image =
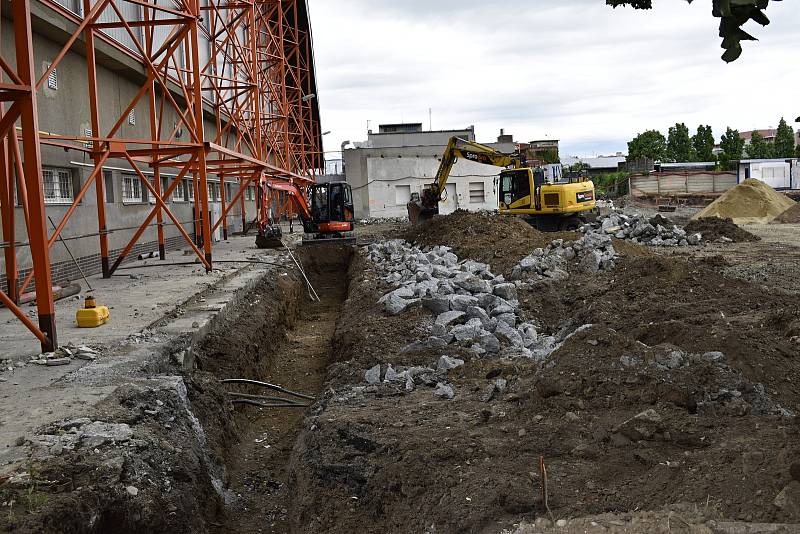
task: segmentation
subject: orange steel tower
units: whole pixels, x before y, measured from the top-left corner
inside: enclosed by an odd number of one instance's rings
[[[13,57],[0,57],[2,117],[0,121],[0,201],[7,288],[0,292],[0,299],[41,342],[43,352],[57,347],[49,253],[82,200],[93,188],[97,201],[97,239],[104,278],[112,276],[155,220],[161,260],[165,253],[165,225],[174,225],[208,271],[213,268],[212,233],[220,227],[227,238],[230,210],[239,204],[243,225],[247,222],[243,193],[249,185],[258,185],[262,178],[279,178],[299,185],[310,184],[324,166],[308,10],[305,0],[82,0],[80,15],[51,0],[36,2],[63,15],[75,28],[42,75],[35,77],[29,0],[11,0],[15,47]],[[37,120],[37,93],[69,52],[77,50],[86,57],[85,88],[89,97],[91,130],[77,136],[40,132]],[[112,257],[108,243],[109,228],[104,205],[103,167],[114,162],[137,174],[155,202],[120,253]],[[40,144],[85,154],[93,163],[93,168],[51,233],[47,230],[42,180]],[[119,96],[98,83],[97,45],[112,46],[140,63],[143,76],[137,92],[111,116],[102,103]],[[197,241],[193,240],[166,202],[187,177],[194,191]],[[13,211],[15,196],[23,208],[33,269],[23,279],[19,276]],[[149,112],[149,137],[127,138],[120,133],[131,112],[144,102]],[[209,210],[208,182],[211,177],[220,179],[222,214],[214,221]],[[16,302],[35,283],[38,325],[27,318]],[[225,181],[239,183],[238,192],[227,199]]]

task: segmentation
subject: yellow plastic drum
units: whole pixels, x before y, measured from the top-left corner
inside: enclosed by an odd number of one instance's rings
[[[107,306],[98,306],[91,308],[83,308],[78,310],[76,314],[76,320],[79,327],[84,328],[94,328],[104,325],[109,319],[109,310]]]

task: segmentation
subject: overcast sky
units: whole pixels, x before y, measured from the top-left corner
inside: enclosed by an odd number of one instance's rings
[[[428,108],[432,108],[432,129],[452,129],[475,125],[478,141],[493,141],[502,127],[519,141],[560,138],[563,155],[611,154],[627,150],[627,142],[637,133],[654,127],[665,133],[674,122],[685,122],[694,133],[699,123],[712,124],[717,140],[727,125],[742,130],[775,126],[782,115],[792,122],[800,113],[800,67],[797,54],[800,42],[800,14],[796,0],[771,3],[767,13],[774,23],[766,28],[755,25],[746,27],[761,41],[746,44],[743,56],[730,66],[722,62],[717,20],[711,16],[711,0],[696,0],[691,6],[680,0],[656,0],[654,11],[614,10],[598,0],[309,0],[323,128],[333,132],[325,137],[326,151],[338,150],[342,140],[365,141],[368,120],[375,131],[379,123],[422,122],[429,128]]]

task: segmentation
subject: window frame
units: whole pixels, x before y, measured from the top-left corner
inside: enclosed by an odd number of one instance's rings
[[[47,166],[42,166],[42,182],[44,193],[44,203],[51,205],[70,205],[74,202],[75,196],[75,174],[71,168]],[[45,174],[52,173],[52,195],[48,195],[48,189],[47,180]],[[68,181],[65,188],[65,182],[61,181],[64,177]],[[63,189],[67,190],[68,196],[63,195]]]
[[[141,178],[137,175],[132,173],[124,172],[122,174],[122,204],[127,205],[144,204],[148,202],[144,198],[144,194],[145,188],[141,182]],[[127,180],[133,180],[138,184],[139,192],[138,199],[134,197],[127,197],[126,194],[127,190],[126,183]]]

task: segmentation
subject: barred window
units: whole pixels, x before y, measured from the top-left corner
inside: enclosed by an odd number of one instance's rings
[[[128,174],[123,174],[122,179],[122,194],[124,203],[141,203],[143,200],[143,193],[142,186],[139,176]]]
[[[185,199],[186,181],[180,180],[173,191],[173,202],[183,202]]]
[[[72,173],[70,169],[58,168],[43,168],[42,171],[45,199],[45,203],[52,204],[71,204],[74,199],[74,183]]]

